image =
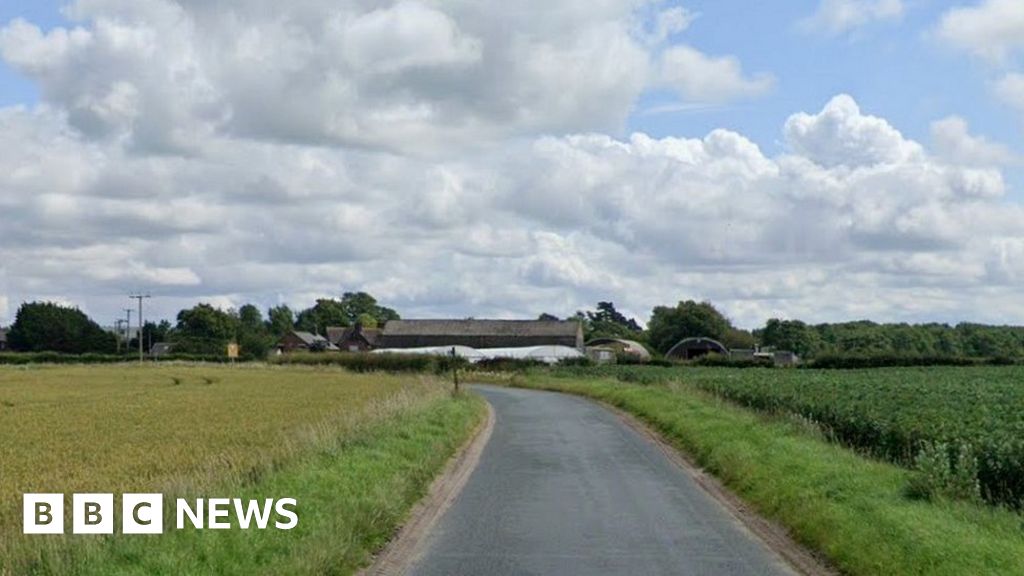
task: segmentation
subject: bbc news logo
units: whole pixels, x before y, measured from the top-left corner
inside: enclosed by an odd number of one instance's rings
[[[175,501],[175,526],[179,531],[190,526],[195,529],[230,529],[236,526],[241,529],[266,529],[270,527],[289,531],[297,526],[296,500],[292,498],[253,500],[244,500],[237,498],[199,498],[192,501],[178,497]],[[117,515],[113,494],[99,493],[72,494],[71,529],[72,534],[113,534]],[[23,497],[23,534],[65,534],[65,495],[60,493],[26,493]],[[120,523],[122,534],[164,534],[163,494],[122,494],[121,498]]]

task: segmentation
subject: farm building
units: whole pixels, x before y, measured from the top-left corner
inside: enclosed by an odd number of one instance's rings
[[[725,356],[729,356],[729,351],[724,345],[717,341],[710,338],[698,337],[686,338],[675,344],[665,355],[666,358],[676,360],[689,360],[713,353]]]
[[[6,350],[8,346],[7,335],[8,332],[7,329],[0,328],[0,351]]]
[[[633,340],[612,338],[597,338],[590,341],[585,345],[589,348],[593,347],[608,348],[614,350],[617,355],[631,356],[640,361],[645,362],[651,360],[651,356],[648,350],[640,343]]]
[[[478,349],[501,348],[520,348],[540,346],[563,346],[583,350],[583,339],[582,328],[577,321],[539,320],[469,320],[390,320],[376,337],[376,347],[389,349],[404,348],[420,348],[459,345]]]
[[[559,345],[548,345],[525,347],[503,348],[477,349],[461,345],[428,347],[381,349],[374,350],[373,353],[382,354],[420,354],[438,356],[446,356],[453,353],[473,363],[491,359],[502,359],[533,360],[550,364],[554,364],[562,360],[580,358],[585,356],[578,348]]]
[[[284,335],[278,344],[278,349],[284,352],[289,352],[305,350],[306,351],[312,350],[317,351],[321,350],[334,351],[338,350],[336,346],[322,336],[308,332],[300,331],[290,331]]]
[[[349,327],[327,327],[327,339],[341,351],[354,352],[363,352],[371,350],[376,347],[376,343],[380,330],[376,328],[364,328],[361,324],[357,323],[353,326]]]

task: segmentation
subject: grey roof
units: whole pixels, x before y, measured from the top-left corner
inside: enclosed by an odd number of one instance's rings
[[[518,320],[483,320],[467,319],[461,320],[439,319],[428,319],[426,320],[392,320],[387,322],[381,332],[382,336],[417,336],[421,335],[454,336],[563,336],[575,337],[579,326],[576,321]]]
[[[173,351],[173,343],[163,342],[158,342],[153,344],[150,350],[150,354],[153,356],[159,356],[169,354]]]
[[[507,348],[549,345],[561,345],[579,348],[583,345],[580,325],[575,321],[515,320],[440,320],[394,320],[387,322],[376,338],[373,346],[381,348],[409,348],[460,345],[475,348]]]
[[[327,342],[327,339],[322,336],[303,331],[293,331],[294,335],[308,345],[312,345],[321,342]]]

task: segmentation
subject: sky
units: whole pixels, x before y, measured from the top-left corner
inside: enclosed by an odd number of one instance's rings
[[[193,303],[309,306],[318,298],[364,289],[408,317],[535,317],[542,312],[565,316],[605,299],[644,322],[653,307],[687,299],[710,300],[739,326],[753,328],[776,316],[816,322],[850,320],[1024,323],[1024,4],[1016,0],[811,0],[790,2],[599,0],[540,2],[294,0],[6,0],[0,4],[0,325],[10,323],[22,301],[47,300],[78,306],[104,325],[123,315],[128,292],[149,292],[147,318],[170,318]]]

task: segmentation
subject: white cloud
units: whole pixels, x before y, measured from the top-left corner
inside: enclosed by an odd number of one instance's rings
[[[935,151],[940,157],[951,162],[967,165],[996,166],[1015,163],[1019,160],[1006,146],[989,141],[983,137],[970,135],[968,124],[963,118],[956,116],[951,116],[931,123],[932,144]]]
[[[861,114],[859,107],[853,98],[847,95],[839,95],[832,99],[819,114],[813,115],[803,113],[792,116],[786,123],[784,131],[786,141],[793,150],[807,158],[824,166],[847,166],[853,168],[878,164],[895,164],[904,163],[921,156],[923,151],[917,143],[907,140],[884,119]]]
[[[1006,104],[1018,111],[1024,113],[1024,74],[1018,73],[1008,73],[994,85],[996,95]]]
[[[745,74],[738,59],[731,56],[711,57],[687,45],[676,45],[665,50],[662,55],[660,75],[661,81],[675,90],[687,101],[707,103],[719,103],[762,95],[772,89],[775,83],[774,77],[765,73],[749,76]]]
[[[821,0],[815,13],[809,17],[800,22],[800,26],[807,32],[831,35],[841,35],[870,23],[878,21],[891,21],[900,19],[904,15],[905,7],[902,0]]]
[[[1024,4],[1016,0],[983,0],[972,6],[953,8],[944,13],[937,29],[937,36],[957,47],[968,51],[978,56],[998,62],[1004,61],[1014,52],[1024,47]]]
[[[40,107],[0,109],[0,258],[4,324],[20,301],[58,295],[86,306],[103,321],[120,313],[127,290],[151,290],[153,315],[167,317],[196,302],[309,305],[315,297],[365,288],[407,315],[531,317],[543,311],[564,314],[607,298],[642,319],[652,306],[686,298],[711,298],[743,325],[753,326],[773,314],[824,320],[868,315],[881,319],[986,318],[978,310],[1006,311],[999,321],[1024,321],[1017,285],[1024,274],[1020,206],[1006,199],[999,146],[973,135],[956,117],[935,124],[931,152],[841,94],[818,111],[794,114],[781,129],[786,153],[772,155],[735,130],[712,130],[702,138],[617,136],[641,93],[653,86],[674,88],[686,102],[720,102],[762,94],[773,86],[769,76],[746,73],[738,61],[669,42],[693,20],[691,12],[662,12],[661,20],[637,25],[638,4],[628,0],[569,1],[537,18],[545,4],[402,2],[367,6],[353,2],[79,0],[68,9],[78,26],[44,32],[25,22],[9,23],[0,42],[4,58],[35,80],[44,95]]]

